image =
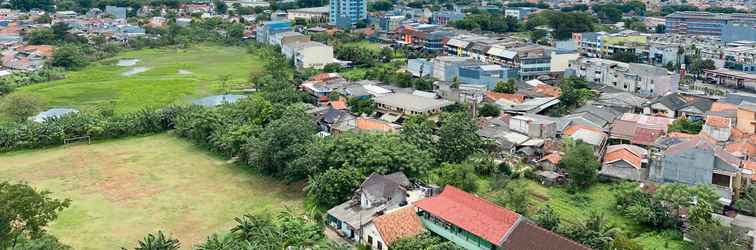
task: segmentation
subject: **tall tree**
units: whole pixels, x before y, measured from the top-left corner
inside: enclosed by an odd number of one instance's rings
[[[6,97],[0,97],[0,112],[1,112],[8,117],[17,121],[22,121],[42,110],[46,105],[44,100],[34,95],[20,92],[16,92],[5,96]]]
[[[523,215],[527,214],[529,194],[527,183],[516,181],[508,181],[502,190],[498,192],[495,192],[491,198],[494,202],[513,210],[518,213]]]
[[[435,183],[440,186],[451,185],[469,192],[475,192],[478,188],[477,182],[478,178],[475,172],[475,167],[467,161],[459,164],[445,163],[442,164],[441,168],[435,170]]]
[[[425,116],[412,116],[405,120],[401,131],[400,132],[400,136],[402,140],[414,145],[419,149],[426,151],[432,154],[435,154],[435,148],[436,148],[433,136],[433,131],[435,124]]]
[[[579,141],[570,142],[566,143],[567,147],[565,155],[559,163],[559,166],[565,170],[569,177],[572,188],[587,188],[594,182],[600,168],[600,164],[595,156],[593,147],[589,144],[578,140]]]
[[[735,207],[739,210],[750,215],[756,215],[756,186],[752,185],[745,190],[741,196],[736,202]]]
[[[441,125],[439,131],[439,138],[437,154],[437,159],[441,162],[448,162],[455,163],[463,161],[475,152],[479,151],[483,143],[477,133],[478,128],[474,120],[470,119],[466,113],[458,112],[454,113],[447,113],[441,121]]]
[[[292,106],[287,109],[281,118],[273,121],[265,127],[260,136],[255,138],[248,143],[246,149],[246,158],[249,165],[259,169],[264,173],[276,176],[283,176],[286,171],[288,164],[299,156],[299,152],[298,148],[311,142],[316,131],[315,125],[310,116],[306,114],[302,108],[298,106]]]
[[[0,249],[14,248],[21,237],[35,239],[45,235],[46,226],[58,217],[58,213],[70,205],[70,200],[60,200],[51,197],[51,193],[47,191],[39,191],[28,185],[24,184],[12,184],[8,182],[0,182]]]
[[[511,79],[507,81],[501,81],[497,82],[494,91],[500,93],[510,93],[510,94],[514,93],[518,90],[517,89],[515,85],[515,80]]]

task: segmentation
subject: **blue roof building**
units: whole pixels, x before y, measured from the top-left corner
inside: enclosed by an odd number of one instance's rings
[[[286,20],[284,21],[273,21],[263,22],[262,24],[258,24],[256,28],[256,41],[260,43],[268,43],[269,37],[275,34],[288,31],[292,31],[291,25],[290,21]]]

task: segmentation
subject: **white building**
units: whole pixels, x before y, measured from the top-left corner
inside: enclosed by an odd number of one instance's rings
[[[309,68],[321,69],[326,65],[334,62],[333,48],[322,43],[309,41],[310,42],[297,42],[285,43],[282,47],[282,52],[287,58],[294,59],[295,65],[298,69]]]
[[[668,71],[664,68],[650,65],[633,63],[625,63],[611,60],[595,58],[581,58],[579,59],[570,61],[569,66],[571,71],[577,76],[591,82],[609,86],[625,91],[648,97],[662,96],[668,93],[678,91],[679,75]]]

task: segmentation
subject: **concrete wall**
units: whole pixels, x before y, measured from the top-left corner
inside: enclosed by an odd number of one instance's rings
[[[756,133],[756,124],[753,123],[756,122],[756,113],[751,111],[740,108],[737,111],[737,128],[745,133]]]
[[[301,68],[309,68],[322,69],[326,65],[334,62],[333,49],[331,46],[324,45],[322,46],[312,47],[308,47],[301,50],[297,52],[297,66]]]
[[[363,234],[362,243],[367,246],[369,246],[373,249],[379,249],[378,247],[379,243],[382,247],[381,249],[385,250],[388,249],[385,243],[377,229],[377,228],[372,222],[367,225],[363,227]],[[372,242],[369,241],[369,237],[372,238]]]
[[[693,185],[698,184],[711,184],[715,158],[712,150],[697,148],[692,148],[675,154],[667,154],[662,157],[660,165],[654,166],[658,169],[652,169],[650,174],[652,179],[658,182],[679,182]]]

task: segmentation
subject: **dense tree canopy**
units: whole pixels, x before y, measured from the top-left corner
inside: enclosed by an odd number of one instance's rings
[[[527,30],[534,30],[535,27],[543,25],[547,25],[554,30],[554,38],[558,40],[565,40],[570,39],[573,33],[590,32],[595,30],[595,26],[597,22],[596,18],[587,13],[579,12],[574,12],[568,13],[556,11],[544,11],[530,16],[526,25]]]
[[[34,95],[27,93],[13,93],[0,98],[0,111],[7,117],[16,121],[23,121],[43,110],[47,103],[42,99]]]
[[[675,120],[672,124],[669,125],[668,132],[679,132],[691,134],[698,134],[702,130],[703,124],[703,120],[692,121],[684,118],[680,118]]]
[[[477,124],[469,117],[467,113],[458,112],[456,113],[447,113],[440,122],[440,127],[438,133],[439,138],[437,146],[437,154],[436,159],[440,162],[447,162],[456,163],[464,161],[472,154],[481,150],[483,143],[477,133],[478,129]]]
[[[466,15],[463,19],[449,22],[449,25],[459,29],[489,31],[501,33],[521,31],[521,25],[516,18],[499,14],[487,14],[478,14]]]
[[[566,143],[567,147],[564,155],[558,165],[567,172],[572,187],[579,188],[588,188],[595,180],[600,168],[600,164],[595,156],[593,146],[579,140],[577,141]]]
[[[51,193],[47,191],[39,191],[28,185],[24,184],[14,184],[7,182],[0,182],[0,249],[11,249],[15,247],[19,238],[32,239],[37,239],[45,235],[47,225],[58,217],[58,213],[70,205],[70,200],[62,200],[51,197]]]

